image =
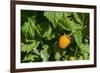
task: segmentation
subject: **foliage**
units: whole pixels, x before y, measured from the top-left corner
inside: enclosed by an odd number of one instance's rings
[[[26,62],[38,62],[55,61],[60,61],[81,60],[88,60],[89,58],[90,53],[89,40],[89,13],[84,13],[72,12],[68,12],[50,11],[35,11],[25,10],[21,10],[21,62],[25,63]],[[58,46],[60,36],[62,36],[64,34],[68,35],[71,39],[70,40],[71,42],[69,46],[64,49],[60,48],[59,45]]]

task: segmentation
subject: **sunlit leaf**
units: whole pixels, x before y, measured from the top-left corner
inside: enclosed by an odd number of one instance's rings
[[[33,54],[28,54],[30,55],[26,55],[23,60],[23,61],[30,62],[37,60],[35,59],[38,58],[38,56]]]
[[[89,53],[90,49],[89,48],[89,44],[80,44],[80,48],[82,53]]]
[[[42,37],[45,38],[46,37],[50,37],[51,33],[52,33],[52,29],[50,25],[49,25],[47,30],[43,33]]]
[[[31,18],[28,18],[28,22],[27,20],[21,28],[21,30],[23,34],[26,38],[34,38],[35,37],[35,33],[34,29],[35,23]]]
[[[56,27],[58,22],[61,18],[63,16],[62,12],[54,12],[48,11],[50,12],[44,12],[44,17],[45,15],[47,19],[52,23],[54,28]]]
[[[40,53],[37,48],[40,42],[37,42],[37,43],[33,49],[33,51],[35,54],[40,55]]]
[[[43,61],[48,61],[48,60],[50,56],[50,53],[49,55],[48,50],[49,46],[48,45],[44,45],[42,46],[43,50],[41,50],[40,55],[41,53],[41,57]]]
[[[74,12],[76,13],[73,13],[74,18],[78,23],[82,24],[81,20],[78,15],[78,13]]]
[[[59,61],[61,57],[60,53],[58,52],[56,52],[55,57],[56,60]]]
[[[81,30],[77,30],[74,34],[75,40],[78,45],[79,46],[82,42],[82,31]]]
[[[63,52],[60,48],[56,47],[54,49],[55,55],[55,59],[58,61],[60,61],[61,56],[64,54]]]
[[[85,60],[88,60],[89,58],[89,54],[88,53],[84,53],[83,56]]]
[[[89,13],[83,13],[73,12],[69,12],[51,11],[34,11],[23,10],[23,12],[21,14],[21,45],[20,43],[21,51],[21,62],[25,63],[28,62],[41,62],[54,61],[58,61],[81,60],[88,60],[90,57],[90,52],[89,31]],[[70,40],[70,44],[67,48],[63,49],[59,48],[59,37],[63,35],[64,34],[68,35],[68,36]],[[25,14],[22,14],[23,13]]]
[[[71,20],[67,17],[63,16],[63,19],[61,20],[63,24],[66,28],[74,33],[76,31],[80,29],[82,30],[82,26],[78,24],[77,24],[73,21]]]
[[[27,53],[33,50],[33,48],[35,48],[37,43],[36,43],[35,39],[32,43],[23,44],[21,48],[22,53],[23,52],[27,52]]]

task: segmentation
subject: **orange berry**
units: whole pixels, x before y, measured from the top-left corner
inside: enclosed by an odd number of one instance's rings
[[[70,42],[70,40],[68,36],[66,35],[62,35],[59,39],[59,47],[63,49],[64,49],[69,46]]]

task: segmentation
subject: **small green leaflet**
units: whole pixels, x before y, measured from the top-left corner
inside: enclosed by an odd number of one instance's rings
[[[25,56],[23,60],[23,61],[32,62],[36,60],[37,57],[38,59],[38,56],[33,54],[29,54]]]
[[[36,43],[35,39],[32,43],[26,43],[28,44],[21,43],[21,51],[23,52],[27,52],[27,53],[33,50],[33,48],[35,48],[37,43]]]
[[[60,61],[61,55],[59,51],[58,50],[55,54],[55,59],[58,61]]]
[[[73,13],[74,18],[78,23],[82,24],[80,17],[79,19],[78,13]]]
[[[45,37],[49,38],[52,32],[52,29],[50,25],[48,25],[48,29],[43,33],[42,37],[45,38]]]
[[[89,58],[89,54],[87,53],[83,53],[83,56],[85,60],[88,60]]]
[[[89,53],[90,49],[89,48],[89,44],[80,44],[81,53]]]
[[[60,61],[60,59],[65,53],[63,50],[58,47],[55,47],[54,49],[55,55],[55,59],[58,61]]]
[[[33,48],[33,52],[38,55],[40,55],[39,50],[38,52],[37,48],[40,42],[37,42],[36,46]]]
[[[60,27],[65,30],[67,31],[71,31],[65,26],[64,25],[64,24],[60,22],[58,23],[59,27]]]
[[[89,55],[90,51],[89,44],[80,44],[81,55],[82,53],[85,60],[89,59]]]
[[[44,17],[45,15],[47,19],[52,23],[54,28],[56,27],[58,22],[62,17],[63,16],[62,12],[52,12],[48,11],[50,12],[44,12]]]
[[[40,54],[42,55],[40,55],[42,59],[45,63],[46,60],[47,62],[50,56],[50,53],[49,55],[48,50],[49,46],[48,45],[44,45],[42,46],[43,50],[41,50]]]
[[[83,60],[83,57],[81,56],[80,55],[79,60]]]

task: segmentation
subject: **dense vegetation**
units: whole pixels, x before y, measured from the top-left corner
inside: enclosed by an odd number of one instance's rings
[[[44,11],[37,11],[25,10],[21,10],[21,61],[22,63],[29,62],[34,62],[51,61],[62,61],[79,60],[88,60],[89,58],[90,53],[89,50],[90,50],[89,45],[89,13],[82,13],[72,12],[68,12]],[[59,47],[59,38],[65,34],[66,35],[67,35],[70,42],[68,46],[64,48]]]

